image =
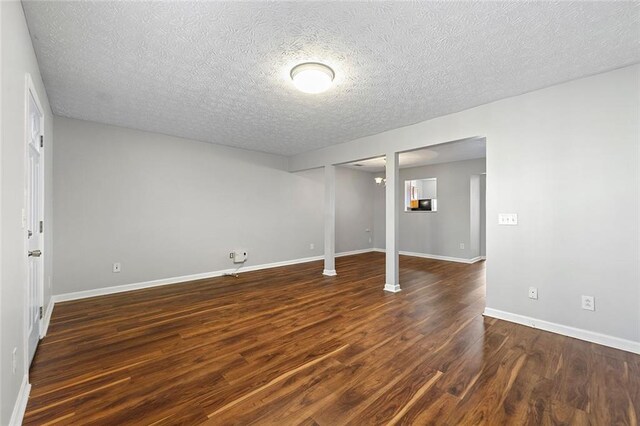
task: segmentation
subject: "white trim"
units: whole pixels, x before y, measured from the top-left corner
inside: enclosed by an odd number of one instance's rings
[[[326,276],[337,276],[337,274],[336,270],[330,270],[324,269],[323,271],[323,275]]]
[[[49,301],[46,312],[42,321],[42,326],[40,338],[42,339],[46,336],[51,318],[55,302],[53,296],[52,296]]]
[[[29,183],[31,178],[29,174],[30,134],[30,122],[29,118],[30,97],[32,97],[41,115],[40,122],[40,136],[45,137],[45,112],[40,101],[37,89],[34,84],[30,73],[25,73],[24,112],[23,124],[24,156],[23,168],[24,184],[24,191],[22,213],[23,246],[24,260],[23,264],[25,283],[29,283],[30,274],[29,269],[29,259],[26,255],[29,248],[28,236],[26,231],[28,224],[24,222],[29,213]],[[29,291],[25,291],[25,302],[23,338],[24,368],[28,373],[31,361],[29,349],[29,331],[28,327],[30,311]],[[39,154],[39,166],[40,170],[38,186],[39,210],[38,215],[40,219],[44,220],[44,206],[45,162],[44,153],[38,140],[36,142],[36,148]],[[44,253],[40,259],[41,272],[38,281],[39,293],[37,303],[41,309],[44,304],[44,282],[45,260],[48,254],[44,248],[44,232],[40,238],[38,249]],[[37,323],[39,338],[42,338],[43,318],[39,318]],[[39,233],[38,229],[33,229],[34,234]],[[39,344],[39,340],[36,344],[36,351]]]
[[[384,289],[384,291],[395,293],[400,292],[401,290],[400,286],[397,284],[396,285],[390,284],[385,284]]]
[[[640,354],[640,342],[633,341],[624,339],[587,330],[564,325],[542,320],[522,315],[490,308],[485,308],[483,315],[547,331],[566,336],[598,344],[638,354]]]
[[[400,255],[438,260],[454,262],[468,264],[472,264],[485,259],[485,257],[481,256],[469,259],[463,258],[445,256],[414,252],[403,251],[399,251]],[[371,250],[384,253],[386,249],[375,248]]]
[[[222,276],[236,272],[235,268],[228,269],[196,274],[167,278],[135,283],[97,289],[69,293],[53,296],[54,302],[56,303],[118,293],[148,288],[174,284]],[[324,256],[313,256],[315,257],[302,258],[289,261],[277,262],[266,264],[243,267],[239,273],[290,265],[320,260],[324,259]]]
[[[336,252],[335,257],[341,257],[354,255],[359,254],[367,253],[375,251],[376,249],[371,248],[367,248],[365,249],[361,249],[343,252],[337,253]]]
[[[28,376],[29,375],[25,374],[19,391],[9,423],[9,426],[20,426],[22,423],[26,409],[31,388],[31,386],[28,382]]]
[[[226,274],[236,273],[236,268],[228,269],[197,274],[174,277],[122,285],[97,289],[69,293],[52,296],[52,301],[56,303],[118,293],[154,287],[174,284],[197,280],[223,276]],[[278,267],[323,260],[324,256],[322,255],[265,264],[242,267],[238,273],[267,269]],[[336,254],[336,257],[340,257],[364,253],[372,251],[372,249],[363,249],[346,252]]]

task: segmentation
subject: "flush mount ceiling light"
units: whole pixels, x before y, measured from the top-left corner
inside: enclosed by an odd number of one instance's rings
[[[305,93],[314,94],[320,93],[328,90],[331,86],[335,76],[334,71],[326,65],[319,63],[309,62],[300,64],[292,68],[290,75],[297,89]]]

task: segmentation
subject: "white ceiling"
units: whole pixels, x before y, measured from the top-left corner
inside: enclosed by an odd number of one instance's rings
[[[640,2],[147,2],[26,2],[24,8],[50,102],[55,114],[255,150],[292,155],[417,122],[580,77],[640,62]],[[292,66],[303,61],[321,61],[336,70],[335,87],[322,95],[308,95],[295,91],[288,74]]]
[[[486,138],[474,138],[453,142],[435,145],[428,148],[400,153],[399,156],[399,164],[400,168],[405,168],[474,159],[486,157]],[[375,158],[352,162],[341,166],[367,172],[384,172],[386,162],[384,156]]]

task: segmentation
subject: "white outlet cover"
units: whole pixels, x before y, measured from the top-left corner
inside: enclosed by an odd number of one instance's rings
[[[248,257],[248,252],[245,250],[238,249],[240,250],[234,250],[233,253],[233,263],[243,263],[247,261]]]
[[[112,268],[113,273],[117,273],[121,272],[121,264],[119,263],[114,263],[113,266],[113,270]]]
[[[582,295],[582,309],[586,310],[595,311],[595,300],[594,296],[590,296]]]
[[[534,287],[529,287],[528,296],[531,299],[537,300],[538,298],[538,289]]]

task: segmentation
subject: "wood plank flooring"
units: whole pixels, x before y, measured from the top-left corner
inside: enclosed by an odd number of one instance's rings
[[[47,336],[40,344],[31,372],[32,388],[25,419],[27,425],[72,424],[110,425],[239,424],[316,425],[373,424],[432,424],[455,425],[478,424],[518,424],[637,425],[640,412],[640,356],[481,316],[484,306],[485,283],[484,262],[470,265],[401,256],[401,293],[384,293],[384,254],[369,253],[337,259],[338,277],[323,277],[321,261],[241,274],[239,278],[224,277],[57,304]]]

